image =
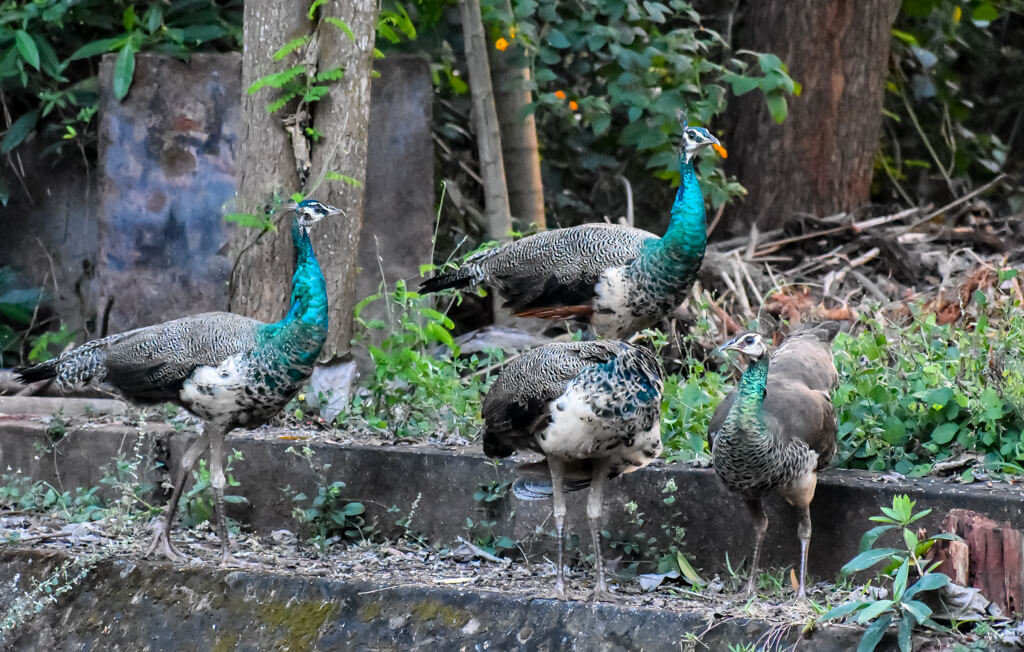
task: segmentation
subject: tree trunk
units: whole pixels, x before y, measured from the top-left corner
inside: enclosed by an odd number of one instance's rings
[[[346,214],[321,222],[311,235],[326,280],[332,325],[320,360],[327,361],[348,353],[351,334],[358,242],[362,216],[370,94],[370,78],[377,12],[375,0],[333,0],[319,7],[316,24],[308,18],[309,3],[247,0],[245,7],[243,70],[243,89],[264,76],[304,62],[310,75],[343,65],[345,73],[339,81],[327,82],[332,90],[319,101],[302,107],[293,102],[272,115],[265,106],[275,98],[266,91],[243,95],[242,118],[243,123],[238,176],[238,211],[261,215],[273,208],[273,196],[286,198],[296,191],[342,208]],[[230,310],[272,322],[283,317],[289,299],[293,252],[289,236],[291,212],[281,207],[274,216],[277,233],[237,228],[230,243],[235,263],[231,280]],[[277,62],[272,55],[282,46],[309,33],[310,43]],[[338,18],[352,30],[354,40],[336,26],[323,21],[324,16]],[[354,178],[360,185],[324,179],[330,172]],[[313,126],[321,133],[315,142],[308,139],[302,127]]]
[[[796,212],[828,214],[854,209],[867,202],[880,129],[891,28],[901,0],[869,0],[857,3],[847,0],[766,0],[745,2],[745,13],[737,27],[735,48],[776,53],[789,67],[790,75],[804,87],[800,97],[789,97],[790,114],[782,125],[774,123],[759,92],[751,92],[732,101],[729,112],[737,120],[725,144],[731,150],[730,167],[750,194],[733,212],[731,222],[734,233],[755,222],[761,230],[779,227]]]
[[[489,48],[497,115],[500,131],[504,167],[511,213],[524,227],[534,224],[542,231],[545,227],[544,201],[536,127],[533,114],[524,116],[524,110],[532,100],[531,90],[526,86],[530,79],[530,69],[523,64],[524,54],[520,46],[513,45],[503,52],[495,48]]]
[[[464,38],[464,45],[471,91],[473,123],[477,142],[480,170],[484,185],[485,212],[489,237],[498,240],[507,240],[511,225],[509,199],[506,185],[500,132],[495,105],[495,100],[488,61],[488,45],[483,26],[479,0],[461,0],[460,4]]]

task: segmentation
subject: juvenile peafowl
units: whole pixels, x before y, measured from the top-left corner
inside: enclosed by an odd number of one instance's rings
[[[753,332],[743,333],[720,347],[721,351],[736,350],[750,361],[738,385],[718,406],[709,424],[709,441],[714,469],[729,490],[743,497],[754,521],[755,539],[746,594],[752,594],[756,586],[759,558],[768,522],[763,510],[762,497],[775,490],[800,511],[798,531],[800,550],[798,597],[806,598],[805,573],[811,526],[809,507],[816,487],[817,472],[827,467],[837,450],[837,423],[829,392],[839,384],[830,344],[840,328],[838,322],[824,322],[806,326],[794,332],[771,354],[762,336]]]
[[[159,548],[168,559],[181,562],[187,558],[170,542],[169,534],[188,471],[208,447],[210,451],[210,478],[214,491],[223,566],[232,563],[224,511],[223,445],[226,433],[235,428],[260,426],[277,413],[305,385],[328,332],[327,296],[324,279],[309,238],[309,229],[321,219],[342,211],[311,199],[295,204],[292,231],[296,260],[289,312],[280,322],[269,324],[231,313],[213,312],[191,316],[91,341],[47,362],[18,371],[24,383],[53,378],[64,391],[82,385],[108,383],[127,399],[139,403],[175,402],[205,421],[204,433],[189,446],[176,473],[171,499],[146,555]]]
[[[688,126],[683,119],[682,149],[679,166],[681,181],[672,209],[669,227],[661,239],[647,231],[619,225],[596,223],[542,232],[469,257],[458,269],[442,273],[421,283],[421,291],[428,293],[448,288],[466,288],[482,283],[500,290],[515,316],[586,322],[601,337],[621,339],[653,325],[680,305],[697,276],[706,249],[706,226],[704,201],[693,165],[695,155],[710,145],[723,156],[727,154],[717,139],[704,128]]]
[[[482,412],[485,423],[483,439],[484,453],[491,457],[506,457],[518,450],[532,450],[545,454],[545,462],[526,466],[526,471],[542,471],[545,464],[550,475],[557,543],[557,577],[554,590],[557,598],[566,599],[563,568],[565,492],[590,486],[587,509],[596,562],[597,583],[593,596],[595,600],[611,598],[605,579],[598,532],[605,480],[650,464],[661,452],[660,411],[662,392],[662,372],[656,359],[648,350],[619,341],[601,341],[550,343],[528,351],[504,368],[483,401]]]

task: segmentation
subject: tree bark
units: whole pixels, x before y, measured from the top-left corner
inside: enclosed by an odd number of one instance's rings
[[[891,28],[901,0],[869,0],[857,3],[846,0],[765,0],[744,2],[746,12],[737,26],[735,47],[775,53],[789,66],[790,75],[804,87],[800,97],[789,97],[789,116],[781,126],[773,121],[759,92],[751,92],[732,101],[729,112],[736,120],[725,144],[731,152],[729,169],[748,190],[748,197],[731,213],[732,232],[745,232],[744,226],[756,222],[760,230],[778,228],[796,212],[828,214],[854,209],[867,202],[880,129]]]
[[[275,98],[265,91],[243,95],[243,135],[239,154],[238,211],[260,215],[272,208],[274,194],[285,199],[296,191],[344,209],[345,214],[321,222],[311,235],[326,280],[331,316],[331,328],[320,361],[328,361],[348,353],[351,335],[359,235],[362,218],[371,75],[377,10],[374,0],[331,0],[318,8],[318,23],[308,20],[309,2],[274,2],[270,0],[246,0],[244,20],[243,89],[247,89],[255,80],[304,61],[309,75],[343,65],[345,74],[339,81],[329,82],[331,91],[315,104],[299,106],[294,101],[278,113],[267,113],[265,106]],[[230,310],[266,321],[280,320],[288,306],[293,255],[289,234],[291,212],[281,207],[273,218],[278,232],[260,232],[253,229],[236,229],[230,246],[236,263],[231,275]],[[307,34],[312,40],[283,61],[274,61],[272,54],[284,45]],[[336,26],[323,21],[324,17],[337,17],[351,29],[354,40]],[[356,179],[358,186],[324,178],[330,171]],[[320,138],[314,142],[307,139],[302,128],[307,123],[319,130]],[[299,126],[292,126],[295,137],[285,128],[289,120],[294,120],[299,110]]]
[[[534,223],[542,231],[545,227],[544,198],[541,176],[539,151],[534,114],[524,116],[524,110],[532,100],[531,90],[526,86],[530,79],[530,68],[523,66],[524,54],[520,46],[513,45],[503,52],[495,48],[489,48],[497,114],[511,215],[519,220],[524,227]]]
[[[511,227],[509,200],[502,154],[501,138],[487,53],[488,45],[483,26],[479,0],[460,0],[465,49],[471,93],[473,122],[476,135],[481,176],[484,183],[485,213],[489,237],[498,240],[507,240]]]

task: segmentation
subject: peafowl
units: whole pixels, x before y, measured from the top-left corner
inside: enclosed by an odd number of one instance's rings
[[[754,521],[755,540],[747,588],[748,596],[754,591],[761,548],[768,524],[761,501],[766,494],[776,491],[801,512],[798,530],[800,553],[798,597],[806,598],[805,573],[811,526],[809,507],[816,487],[817,472],[828,466],[837,449],[837,423],[829,392],[837,386],[838,378],[831,351],[831,342],[839,330],[838,321],[807,325],[793,333],[771,355],[762,336],[753,332],[741,334],[720,347],[721,351],[736,350],[750,361],[738,385],[718,406],[709,424],[709,441],[714,469],[729,490],[743,497]]]
[[[682,180],[672,207],[669,227],[663,237],[626,226],[598,223],[542,232],[469,257],[458,269],[442,273],[421,283],[421,292],[429,293],[448,288],[464,288],[483,283],[499,289],[515,316],[580,321],[589,324],[598,336],[621,339],[653,325],[680,305],[696,277],[706,249],[706,226],[704,201],[693,165],[696,154],[709,145],[723,156],[727,154],[717,139],[702,127],[689,127],[683,119],[682,149],[679,167]]]
[[[485,423],[483,439],[484,453],[491,457],[507,457],[517,450],[532,450],[545,454],[546,461],[524,467],[527,472],[549,471],[557,540],[557,577],[554,590],[557,598],[566,599],[563,568],[565,492],[590,486],[587,509],[596,562],[597,581],[594,600],[611,598],[605,579],[598,532],[605,480],[650,464],[661,452],[660,411],[663,375],[656,359],[648,350],[619,341],[603,341],[550,343],[528,351],[504,368],[483,401],[482,412]]]
[[[328,333],[328,314],[325,282],[311,244],[308,231],[317,221],[342,211],[314,200],[304,200],[293,207],[292,235],[296,258],[290,310],[283,320],[269,324],[231,313],[215,312],[191,316],[90,341],[48,362],[18,370],[24,383],[53,378],[63,391],[86,384],[110,383],[124,398],[139,403],[176,402],[205,421],[204,433],[189,446],[176,473],[171,499],[146,555],[159,548],[166,557],[178,563],[187,559],[170,541],[169,534],[188,471],[208,447],[210,451],[210,478],[214,491],[223,566],[232,564],[224,511],[223,443],[226,433],[235,428],[259,426],[276,414],[301,388],[310,375]]]

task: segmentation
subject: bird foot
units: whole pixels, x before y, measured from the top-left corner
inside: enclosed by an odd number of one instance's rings
[[[222,555],[221,561],[219,565],[220,569],[251,569],[259,567],[259,564],[253,562],[240,560],[236,558],[229,552],[225,551]]]
[[[530,599],[553,600],[567,601],[567,596],[563,588],[554,588],[548,591],[541,591],[530,596]]]
[[[155,529],[155,533],[150,545],[142,557],[149,557],[158,550],[165,558],[174,563],[181,564],[189,562],[191,558],[181,552],[171,543],[167,529],[161,522]]]
[[[622,602],[622,597],[614,593],[606,588],[604,589],[595,588],[590,594],[589,599],[592,602],[608,602],[617,604]]]

